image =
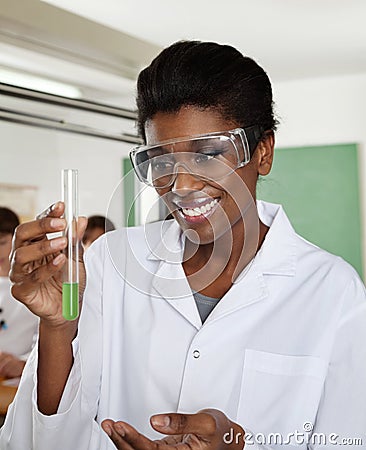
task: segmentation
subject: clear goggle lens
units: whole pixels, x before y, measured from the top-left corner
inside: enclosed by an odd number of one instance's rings
[[[213,136],[207,135],[203,137],[169,142],[162,145],[150,146],[146,146],[136,151],[132,156],[133,164],[136,172],[140,180],[152,186],[160,188],[169,186],[173,183],[177,173],[181,168],[199,177],[213,180],[222,178],[230,174],[242,165],[242,161],[247,162],[247,153],[243,147],[243,140],[239,140],[239,146],[233,137],[223,135]]]

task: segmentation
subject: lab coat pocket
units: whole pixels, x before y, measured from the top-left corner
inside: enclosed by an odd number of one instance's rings
[[[321,396],[327,369],[327,362],[318,357],[308,356],[291,356],[246,349],[244,359],[243,374],[237,420],[245,429],[246,427],[254,433],[263,433],[267,435],[271,433],[282,433],[284,440],[288,434],[297,432],[302,433],[307,432],[314,422]]]

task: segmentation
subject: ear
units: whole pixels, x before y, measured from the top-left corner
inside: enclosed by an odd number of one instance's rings
[[[266,138],[258,144],[258,149],[257,147],[258,155],[258,174],[263,176],[267,175],[270,171],[272,166],[274,153],[274,149],[275,139],[274,134],[271,130],[271,132],[267,134]]]

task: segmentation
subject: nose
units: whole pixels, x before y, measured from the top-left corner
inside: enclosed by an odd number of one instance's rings
[[[187,169],[181,165],[178,165],[171,191],[177,195],[182,197],[186,196],[189,192],[193,191],[197,191],[202,189],[204,185],[204,181],[198,176],[192,173]]]

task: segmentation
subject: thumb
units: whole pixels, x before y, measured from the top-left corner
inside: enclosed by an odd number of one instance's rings
[[[87,226],[88,220],[88,218],[84,216],[79,216],[77,220],[77,236],[79,244],[79,258],[82,259],[84,253],[84,249],[82,245],[82,239],[84,235]]]
[[[78,240],[81,241],[86,229],[88,221],[88,218],[84,216],[79,216],[77,222],[77,232]]]
[[[153,428],[157,431],[167,435],[186,434],[190,433],[202,436],[209,436],[214,434],[216,430],[216,419],[210,414],[201,412],[194,414],[188,414],[172,413],[155,415],[151,417],[150,421]]]

